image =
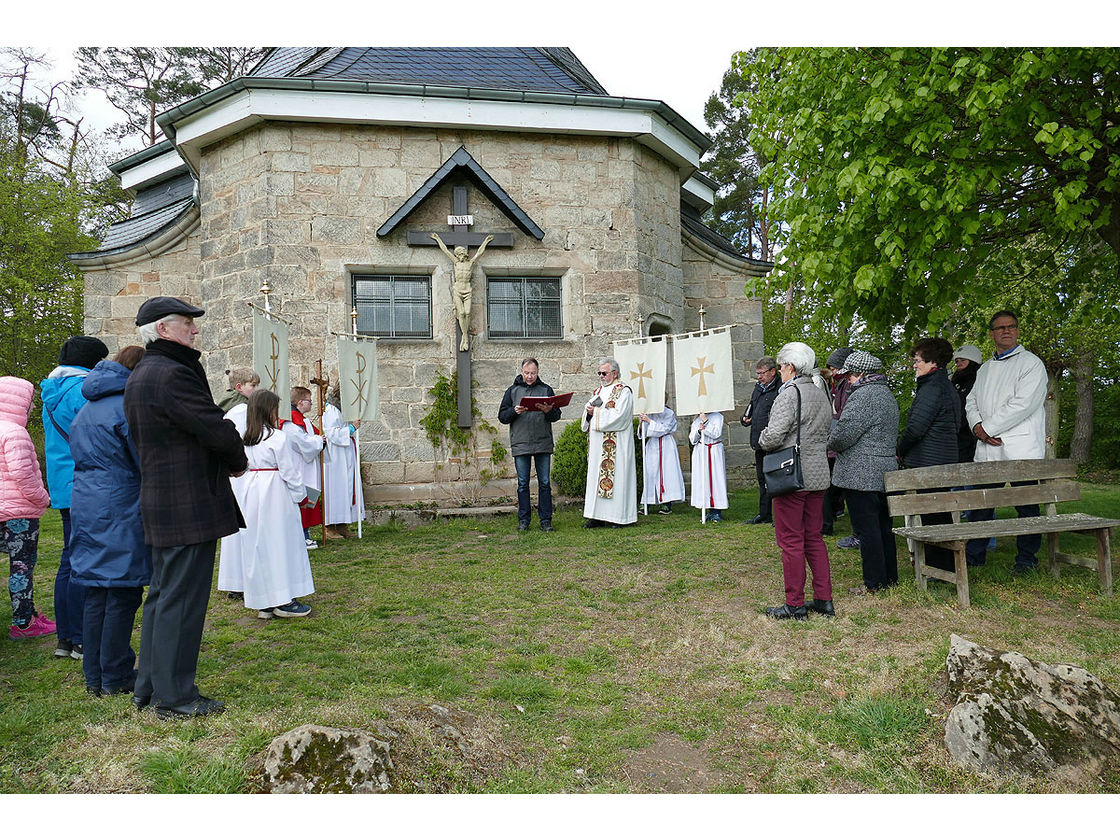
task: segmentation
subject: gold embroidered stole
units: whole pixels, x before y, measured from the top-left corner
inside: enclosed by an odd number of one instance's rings
[[[617,448],[617,431],[602,432],[603,438],[597,490],[597,496],[606,499],[613,499]],[[608,408],[615,408],[615,398],[621,393],[621,389],[627,387],[621,382],[617,382],[612,389],[609,396],[603,407]]]

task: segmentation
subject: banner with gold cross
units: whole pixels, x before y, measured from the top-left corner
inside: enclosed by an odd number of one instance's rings
[[[731,327],[721,327],[715,329],[673,337],[673,357],[675,392],[675,409],[678,415],[685,416],[708,412],[722,412],[736,409],[733,382]]]
[[[613,353],[620,366],[620,380],[632,388],[634,405],[633,410],[635,416],[644,413],[650,414],[662,411],[665,406],[665,388],[667,369],[667,341],[662,337],[613,342]]]
[[[340,408],[343,418],[346,422],[373,420],[379,415],[379,404],[377,349],[377,340],[348,337],[339,335],[337,341],[337,349],[339,362]]]
[[[289,359],[289,328],[286,322],[254,310],[253,317],[253,369],[261,378],[260,387],[271,391],[280,397],[281,405],[288,405],[290,396]]]

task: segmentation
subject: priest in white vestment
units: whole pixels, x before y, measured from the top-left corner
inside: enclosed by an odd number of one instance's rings
[[[722,414],[716,412],[698,414],[691,425],[689,440],[694,445],[691,462],[691,505],[704,511],[704,522],[722,522],[719,511],[728,508],[725,466],[725,456],[722,438],[724,422]]]
[[[641,414],[642,430],[645,440],[643,450],[643,489],[642,504],[660,505],[659,513],[670,514],[672,501],[683,501],[685,497],[683,475],[675,435],[679,424],[674,411],[666,404],[662,411],[651,414]]]
[[[637,485],[633,425],[633,395],[631,389],[619,380],[620,368],[615,359],[601,359],[599,367],[600,384],[585,407],[580,427],[589,434],[588,449],[588,465],[584,513],[587,520],[584,527],[601,527],[607,524],[617,527],[637,522]]]
[[[352,536],[347,524],[365,519],[365,509],[361,478],[358,469],[357,444],[355,438],[361,420],[349,423],[344,420],[339,406],[340,396],[337,384],[329,396],[323,415],[323,431],[326,442],[324,453],[324,521],[328,532],[333,535],[348,538]]]

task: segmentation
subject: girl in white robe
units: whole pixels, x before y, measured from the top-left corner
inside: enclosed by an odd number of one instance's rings
[[[722,438],[724,419],[719,412],[698,414],[691,425],[689,440],[694,446],[691,462],[691,506],[705,511],[704,522],[722,522],[719,511],[728,508],[725,466],[725,456]]]
[[[247,525],[237,534],[222,540],[221,564],[241,568],[245,606],[257,610],[260,618],[291,618],[307,616],[312,608],[295,599],[315,592],[298,506],[306,500],[306,489],[296,455],[287,437],[278,427],[279,398],[268,390],[258,390],[249,398],[247,428],[243,438],[249,466],[238,501]]]
[[[244,576],[241,561],[241,550],[231,545],[227,550],[227,543],[237,543],[244,530],[223,538],[219,559],[217,589],[229,593],[230,598],[243,598],[244,584]],[[247,410],[247,403],[239,403],[226,412],[224,418],[234,423],[240,436],[244,436],[246,430]],[[240,476],[230,478],[230,484],[239,507],[243,512],[245,508],[244,494],[250,473],[246,472]],[[247,396],[252,396],[252,388]]]
[[[338,396],[337,390],[332,392],[323,414],[323,429],[326,445],[324,450],[325,496],[324,522],[328,530],[342,537],[352,536],[347,527],[349,523],[365,519],[365,507],[361,479],[358,471],[357,450],[355,437],[360,420],[350,424],[345,421],[337,404]]]
[[[640,415],[645,440],[643,450],[643,490],[642,503],[661,505],[659,513],[670,514],[672,501],[683,501],[685,497],[683,475],[675,435],[678,425],[677,417],[668,405],[661,412]]]

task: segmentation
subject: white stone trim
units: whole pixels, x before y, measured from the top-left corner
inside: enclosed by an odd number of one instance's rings
[[[165,153],[141,163],[120,173],[120,180],[122,188],[135,191],[160,180],[179,169],[186,169],[184,159],[176,150],[172,149]]]
[[[176,147],[197,171],[202,148],[264,120],[406,126],[629,137],[654,150],[673,163],[684,177],[699,168],[701,149],[652,110],[616,109],[590,106],[365,93],[265,89],[253,88],[238,92],[173,124]]]
[[[714,200],[716,196],[715,191],[695,177],[689,177],[682,185],[682,190],[702,203],[706,209],[714,206]]]

